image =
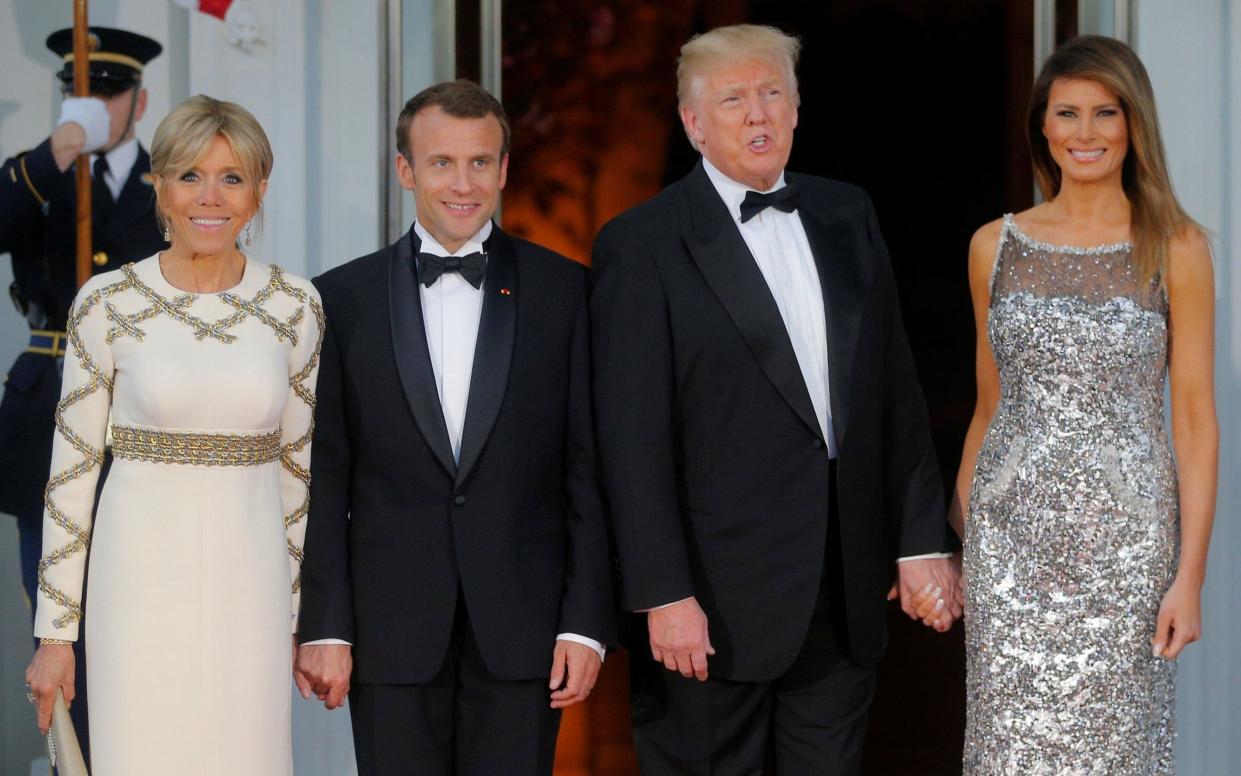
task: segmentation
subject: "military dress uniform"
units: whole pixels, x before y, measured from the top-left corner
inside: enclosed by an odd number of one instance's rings
[[[0,511],[18,517],[23,583],[32,604],[37,599],[37,567],[40,558],[44,493],[50,471],[56,407],[60,397],[67,316],[76,292],[76,163],[63,172],[56,166],[49,137],[35,148],[8,159],[0,170],[0,253],[11,254],[14,280],[8,292],[31,329],[29,345],[8,370],[0,403]],[[98,274],[155,254],[165,247],[155,216],[155,202],[148,152],[139,145],[132,165],[116,197],[106,183],[106,161],[111,154],[92,155],[92,271]],[[156,41],[127,31],[91,27],[91,94],[106,97],[141,87],[142,66],[162,50]],[[66,61],[59,76],[69,91],[72,87],[72,30],[61,30],[48,37],[47,46]],[[84,662],[80,642],[76,647],[78,700],[71,707],[80,739],[86,751]],[[132,157],[132,150],[122,141],[115,155]]]

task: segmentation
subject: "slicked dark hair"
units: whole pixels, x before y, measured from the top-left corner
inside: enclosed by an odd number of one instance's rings
[[[508,154],[511,132],[507,116],[500,102],[492,95],[476,83],[466,78],[438,83],[425,89],[408,100],[399,115],[396,130],[396,146],[399,153],[412,163],[409,141],[410,127],[415,116],[423,110],[438,106],[448,115],[457,118],[483,118],[493,115],[499,123],[502,131],[501,159]]]

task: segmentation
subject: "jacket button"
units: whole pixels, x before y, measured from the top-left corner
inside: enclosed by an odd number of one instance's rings
[[[461,507],[466,505],[468,499],[463,495],[458,495],[454,498],[453,502],[456,506]]]
[[[816,437],[813,441],[813,446],[816,450],[820,450],[824,448],[824,441]]]
[[[94,253],[92,257],[93,263],[98,266],[103,266],[107,264],[108,260],[108,256],[106,252],[100,251]]]

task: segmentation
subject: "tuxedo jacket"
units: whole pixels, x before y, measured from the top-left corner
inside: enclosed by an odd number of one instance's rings
[[[805,639],[825,572],[844,590],[832,591],[843,604],[849,654],[861,665],[877,664],[885,646],[885,605],[896,558],[944,550],[947,537],[942,486],[929,431],[927,411],[904,332],[892,270],[869,198],[858,187],[815,177],[787,173],[786,180],[802,185],[800,216],[817,265],[826,311],[831,416],[837,451],[837,493],[829,493],[829,452],[779,309],[740,232],[700,163],[687,177],[607,224],[595,240],[592,304],[594,384],[601,463],[616,537],[624,608],[637,611],[696,595],[709,620],[712,676],[741,681],[770,681],[790,667]],[[837,499],[840,552],[826,552],[836,538],[827,536],[829,498]]]
[[[607,532],[598,495],[589,375],[587,272],[581,265],[496,229],[492,231],[483,290],[484,296],[459,461],[454,461],[426,342],[415,260],[420,242],[412,230],[396,244],[325,273],[313,281],[322,295],[327,322],[318,381],[310,508],[303,567],[299,640],[340,638],[353,643],[356,682],[388,684],[422,683],[432,678],[445,660],[460,592],[486,667],[501,681],[547,677],[557,633],[570,632],[615,644],[615,620]]]
[[[35,304],[43,315],[33,314],[32,328],[63,331],[76,293],[76,167],[61,172],[54,161],[49,138],[32,150],[6,160],[0,170],[0,254],[11,254],[14,280],[10,290],[24,314]],[[7,371],[4,396],[0,406],[0,510],[29,519],[42,520],[44,488],[50,469],[55,407],[60,397],[61,379],[56,358],[49,354],[23,351]],[[165,246],[155,218],[155,200],[149,172],[150,162],[148,152],[139,145],[138,156],[116,202],[105,212],[96,205],[92,225],[93,272],[98,274],[153,255]],[[106,187],[102,183],[91,186],[97,194]]]

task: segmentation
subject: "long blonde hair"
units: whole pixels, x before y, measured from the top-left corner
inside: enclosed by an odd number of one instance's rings
[[[1066,42],[1046,60],[1033,86],[1027,117],[1027,137],[1037,182],[1045,198],[1051,200],[1060,192],[1062,173],[1052,156],[1042,131],[1052,84],[1061,79],[1077,79],[1097,82],[1117,95],[1127,123],[1130,148],[1122,164],[1122,185],[1131,207],[1131,226],[1134,265],[1144,283],[1165,275],[1169,241],[1187,228],[1202,229],[1185,211],[1176,198],[1167,168],[1153,91],[1147,72],[1136,53],[1122,41],[1102,36],[1081,36]]]

